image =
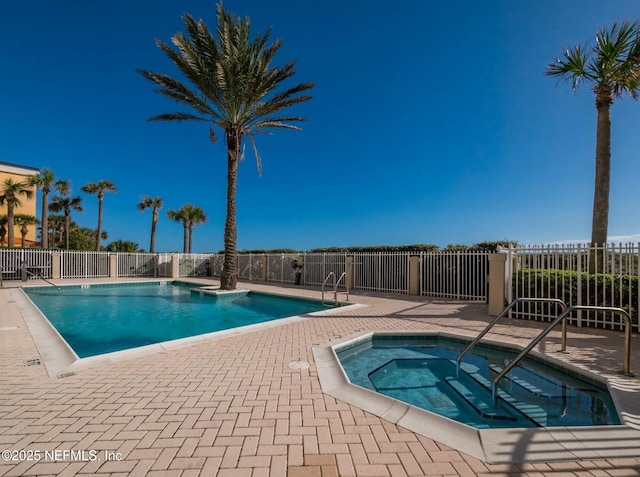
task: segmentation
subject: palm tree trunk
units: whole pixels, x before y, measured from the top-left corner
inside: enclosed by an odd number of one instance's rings
[[[591,242],[592,246],[603,246],[607,241],[608,230],[609,198],[610,186],[611,130],[610,107],[613,101],[611,92],[598,92],[596,97],[597,117],[596,146],[596,161],[592,225],[592,235]],[[590,272],[594,274],[596,265],[601,262],[602,251],[595,253],[591,252]]]
[[[102,229],[103,204],[103,198],[99,197],[98,223],[96,239],[96,251],[100,252],[100,245]]]
[[[69,239],[70,219],[70,214],[65,214],[65,249],[69,251]]]
[[[185,223],[183,223],[183,253],[188,253],[188,225]]]
[[[41,246],[43,249],[47,249],[49,245],[48,228],[48,193],[43,190],[42,195],[42,214],[41,240]]]
[[[188,253],[192,253],[192,242],[194,226],[191,222],[189,225],[188,245]]]
[[[28,232],[28,229],[26,225],[23,225],[21,228],[21,244],[22,248],[25,248],[26,244],[26,236]]]
[[[227,205],[224,236],[224,257],[223,268],[221,274],[221,290],[235,290],[237,283],[237,252],[236,248],[237,238],[236,215],[236,197],[238,162],[238,157],[241,140],[241,136],[236,130],[229,130],[227,134],[228,172],[227,173]]]
[[[14,222],[14,207],[13,202],[7,201],[7,222],[8,242],[7,247],[15,247]]]
[[[150,247],[150,253],[154,253],[155,249],[155,242],[156,226],[158,219],[158,214],[156,209],[154,207],[152,218],[151,230]]]

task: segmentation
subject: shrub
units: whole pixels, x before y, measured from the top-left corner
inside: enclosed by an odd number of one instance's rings
[[[520,269],[513,278],[513,285],[514,297],[534,297],[557,298],[563,300],[568,306],[577,305],[578,296],[582,297],[582,305],[621,307],[629,313],[634,324],[638,324],[638,277],[624,274],[590,274],[583,271],[578,282],[578,273],[574,271],[547,269]],[[551,304],[531,303],[524,303],[519,305],[518,312],[541,314],[547,316],[556,316],[555,306]],[[605,313],[607,323],[613,321],[617,322],[618,318],[612,313]]]

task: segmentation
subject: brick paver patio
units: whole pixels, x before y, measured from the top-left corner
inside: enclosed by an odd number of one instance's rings
[[[369,306],[338,311],[335,316],[320,317],[90,369],[63,378],[49,377],[43,366],[25,366],[24,361],[40,356],[9,289],[0,289],[0,450],[32,451],[0,459],[0,476],[57,476],[90,475],[108,476],[269,476],[273,477],[350,476],[633,476],[640,475],[640,459],[618,459],[492,465],[458,452],[321,393],[311,347],[361,330],[444,330],[476,335],[488,321],[485,305],[404,296],[352,295],[352,300]],[[570,360],[608,374],[621,368],[623,333],[569,327]],[[495,339],[524,343],[538,332],[542,324],[506,320],[490,336]],[[247,288],[319,298],[319,292],[300,288],[283,288],[252,283]],[[634,335],[631,369],[640,373],[640,339]],[[540,350],[552,352],[559,346],[559,330],[542,343]],[[299,370],[288,368],[292,361],[307,361],[311,368]],[[639,380],[631,379],[627,385],[640,388]]]

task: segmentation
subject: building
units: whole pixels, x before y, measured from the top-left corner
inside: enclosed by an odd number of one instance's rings
[[[15,182],[23,182],[27,181],[29,177],[40,173],[40,169],[0,161],[0,191],[2,191],[2,185],[7,178],[11,178]],[[20,199],[22,205],[14,208],[14,214],[21,214],[34,216],[39,219],[37,212],[37,193],[35,186],[30,186],[34,193],[30,199],[22,197]],[[26,237],[26,246],[40,245],[37,241],[37,225],[29,225]],[[14,246],[21,246],[21,240],[22,236],[20,230],[21,227],[16,225],[14,229]],[[0,207],[0,217],[6,217],[7,213],[6,204]],[[4,236],[3,246],[7,246],[8,234]]]

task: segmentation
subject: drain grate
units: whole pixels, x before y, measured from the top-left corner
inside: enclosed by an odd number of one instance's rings
[[[42,364],[40,358],[36,358],[32,359],[29,359],[24,361],[25,366],[27,367],[40,365]]]

